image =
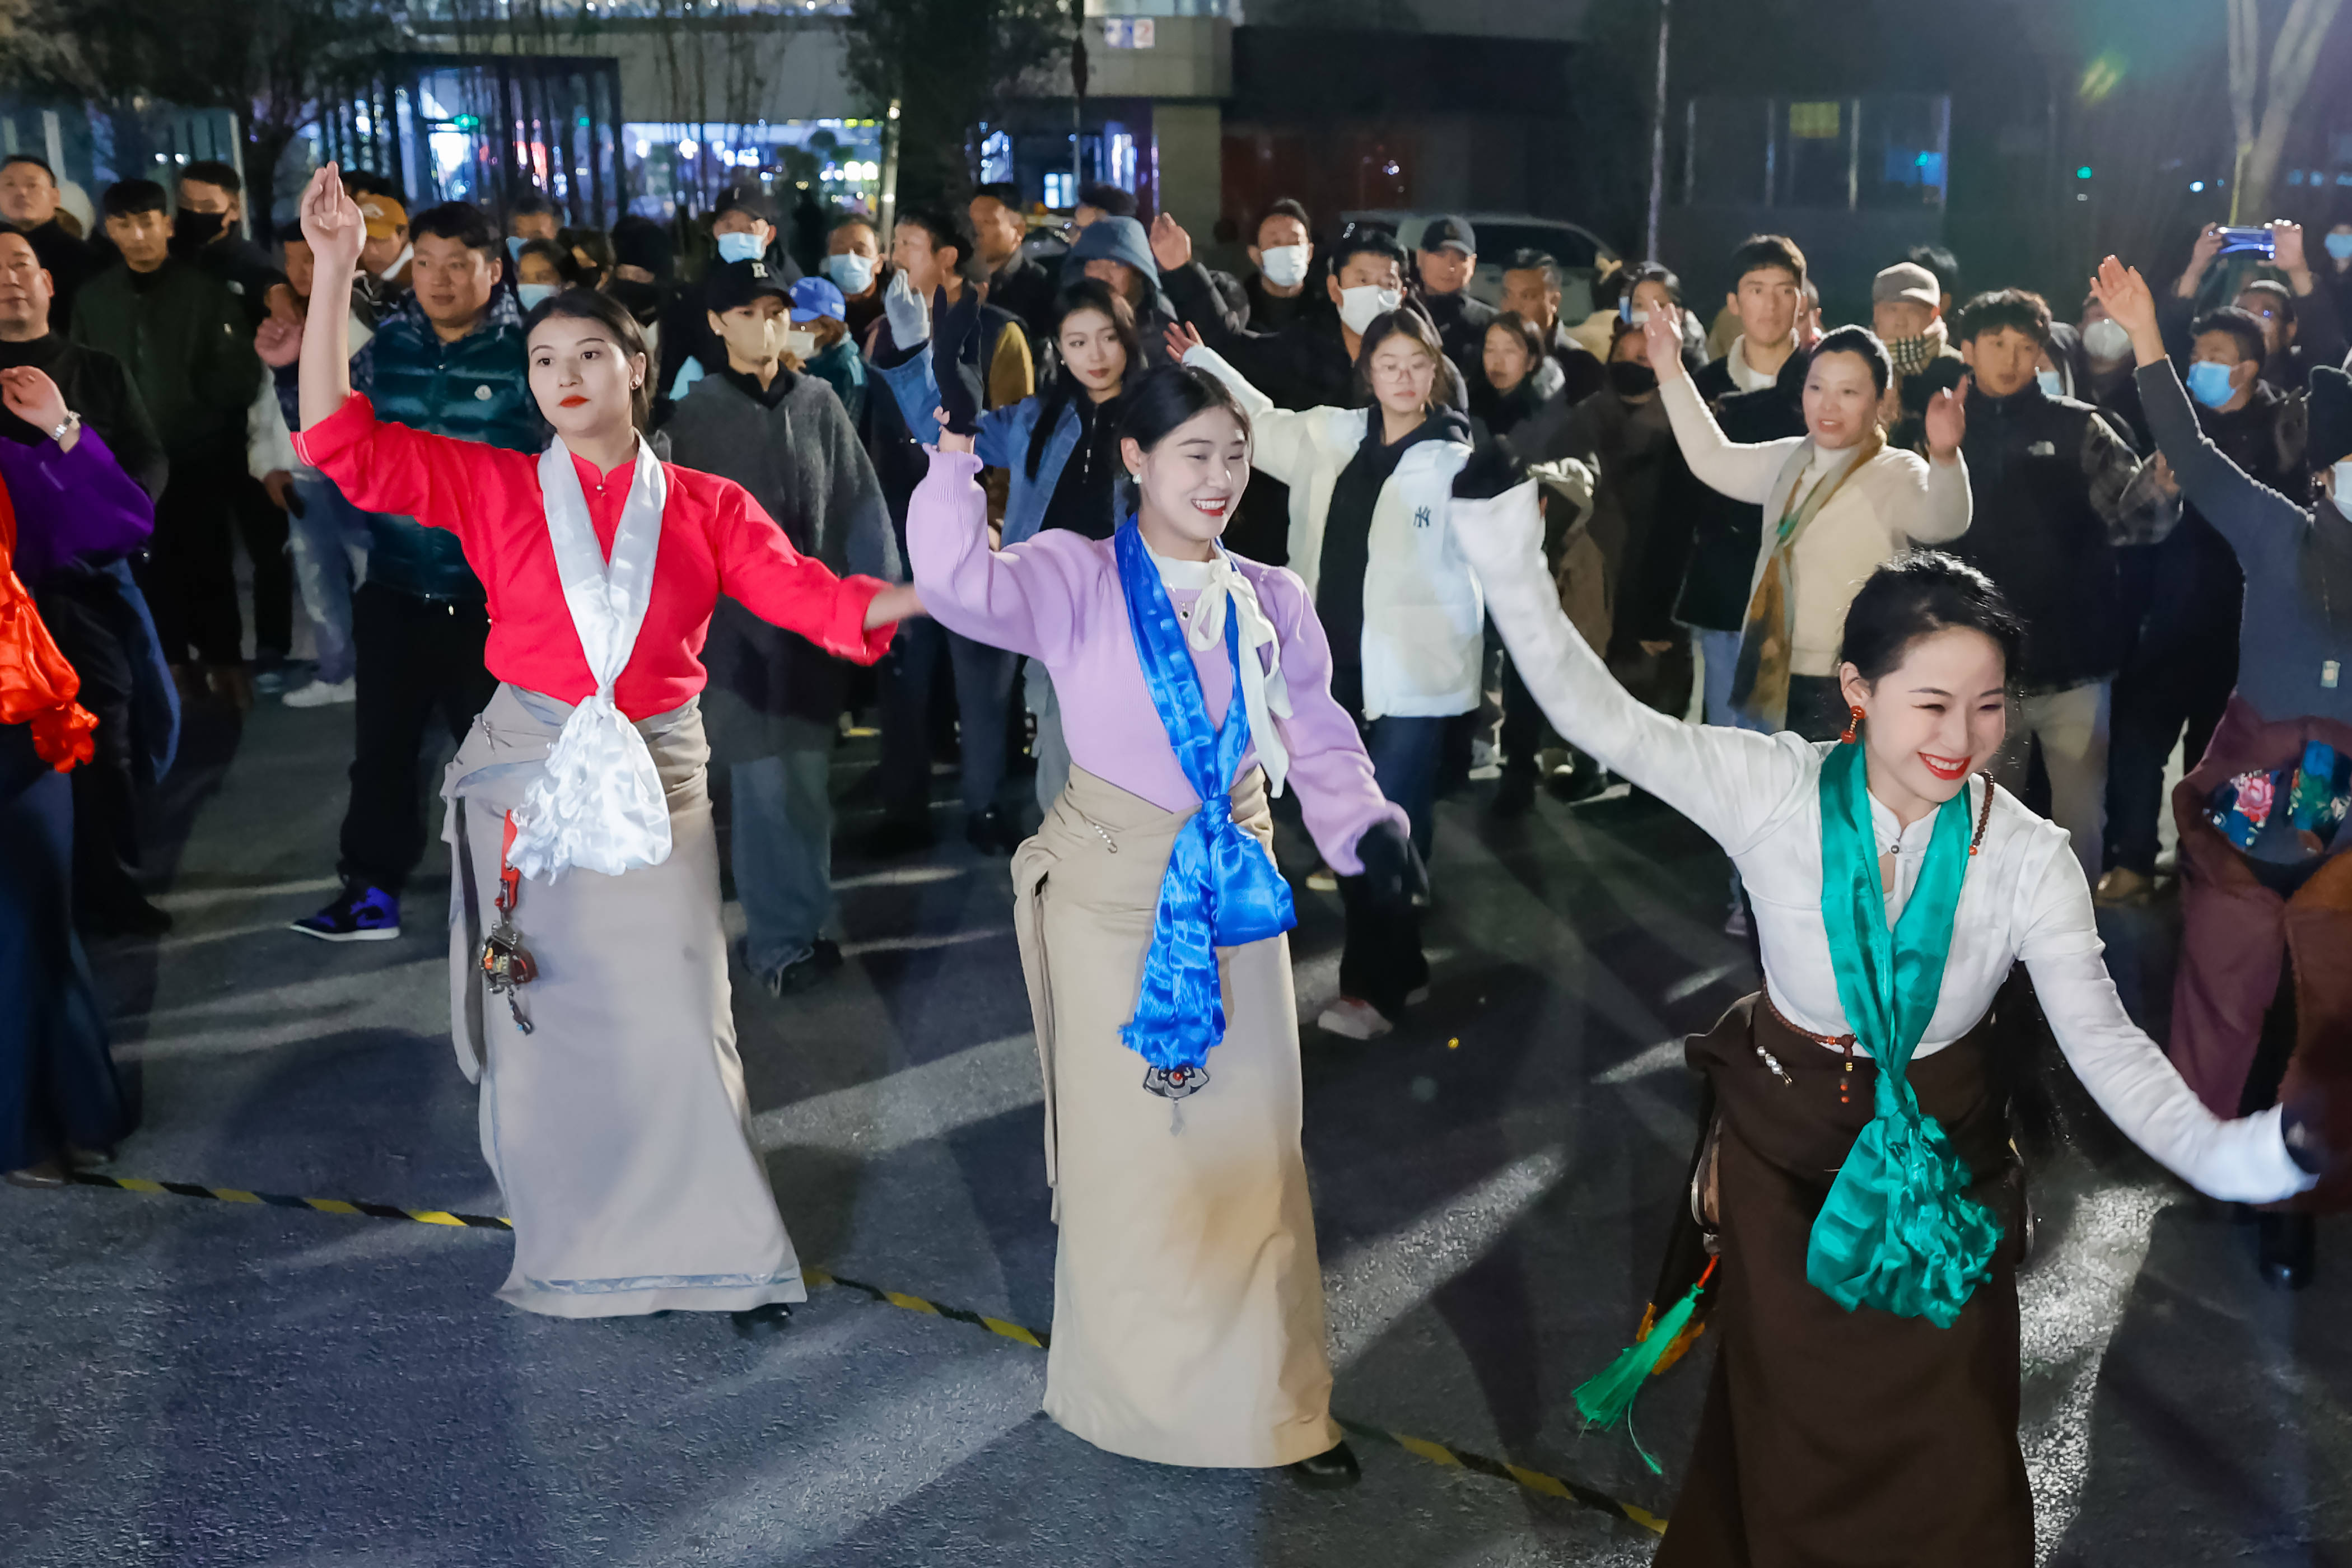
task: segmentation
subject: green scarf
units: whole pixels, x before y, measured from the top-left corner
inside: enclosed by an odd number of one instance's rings
[[[1850,1026],[1876,1063],[1874,1115],[1853,1143],[1811,1233],[1806,1279],[1850,1310],[1864,1305],[1949,1327],[1989,1268],[2001,1232],[1987,1208],[1964,1194],[1971,1178],[1937,1121],[1922,1113],[1906,1069],[1937,1007],[1971,838],[1967,788],[1940,807],[1922,872],[1894,931],[1888,931],[1862,744],[1836,746],[1823,762],[1820,781],[1823,866],[1822,906],[1840,998]]]

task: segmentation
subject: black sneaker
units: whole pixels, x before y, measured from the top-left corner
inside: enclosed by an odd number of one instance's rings
[[[340,942],[395,940],[400,934],[398,896],[364,883],[348,883],[340,896],[319,912],[289,923],[290,930],[325,941]]]
[[[981,853],[996,856],[1010,856],[1018,847],[1021,838],[1016,827],[1001,807],[992,806],[969,817],[966,827],[967,841]]]
[[[762,984],[771,995],[778,998],[813,989],[842,968],[844,961],[838,945],[828,940],[820,938],[815,940],[809,953],[762,976]]]
[[[755,1339],[782,1332],[788,1325],[792,1313],[788,1304],[781,1302],[773,1302],[751,1309],[731,1312],[730,1316],[734,1331],[743,1339]]]
[[[862,845],[865,855],[870,858],[891,858],[929,848],[936,843],[937,835],[927,816],[887,816],[866,836]]]
[[[1500,776],[1489,810],[1496,818],[1510,819],[1526,816],[1535,804],[1537,778],[1532,771],[1507,771]]]
[[[1287,1468],[1297,1483],[1312,1489],[1343,1489],[1355,1486],[1360,1479],[1360,1466],[1347,1443],[1343,1441],[1323,1453],[1292,1464]]]

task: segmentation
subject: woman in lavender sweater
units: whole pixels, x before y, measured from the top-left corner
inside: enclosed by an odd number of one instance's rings
[[[1045,1411],[1068,1430],[1107,1450],[1163,1463],[1207,1467],[1288,1467],[1307,1485],[1349,1485],[1357,1468],[1330,1416],[1323,1300],[1300,1140],[1302,1084],[1289,958],[1290,892],[1271,859],[1268,796],[1295,782],[1308,830],[1328,864],[1403,901],[1423,882],[1402,812],[1381,796],[1353,723],[1329,695],[1330,653],[1298,577],[1231,555],[1217,543],[1248,481],[1250,428],[1229,391],[1203,372],[1167,366],[1135,384],[1119,425],[1125,521],[1108,541],[1055,529],[992,552],[965,395],[943,379],[942,436],[908,510],[908,555],[926,609],[953,631],[1043,661],[1061,699],[1072,765],[1068,787],[1013,861],[1016,921],[1044,1073],[1047,1167],[1060,1237]]]

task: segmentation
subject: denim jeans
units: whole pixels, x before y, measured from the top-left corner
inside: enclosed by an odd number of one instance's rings
[[[1404,808],[1411,821],[1411,837],[1425,861],[1430,855],[1433,839],[1436,786],[1446,731],[1452,719],[1438,717],[1402,717],[1391,715],[1370,721],[1365,734],[1366,748],[1381,791],[1391,802]]]
[[[2087,881],[2095,884],[2100,875],[2105,822],[2110,737],[2110,683],[2103,680],[2056,691],[2011,699],[2006,741],[1991,766],[1997,781],[2014,794],[2024,794],[2032,752],[2038,745],[2051,788],[2050,819],[2067,831]]]
[[[305,469],[295,476],[294,489],[301,514],[289,518],[294,574],[301,606],[311,624],[318,679],[334,685],[354,674],[355,658],[352,629],[352,595],[354,584],[364,577],[367,536],[364,517],[324,475]]]
[[[1058,699],[1043,661],[1032,658],[1027,663],[1024,684],[1025,707],[1036,721],[1033,753],[1035,763],[1035,792],[1041,813],[1050,812],[1066,785],[1072,763],[1063,727]]]
[[[834,735],[824,727],[798,721],[780,720],[794,742],[779,754],[732,765],[730,859],[735,888],[746,918],[745,956],[749,968],[763,977],[807,956],[834,917],[835,900],[831,884],[832,808],[829,789]]]

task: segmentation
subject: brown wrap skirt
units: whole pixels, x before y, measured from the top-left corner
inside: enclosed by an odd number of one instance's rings
[[[2006,1102],[1989,1076],[1988,1024],[1911,1067],[1910,1083],[1975,1176],[1969,1194],[1990,1207],[2005,1231],[1990,1271],[1949,1329],[1867,1308],[1849,1312],[1805,1279],[1810,1230],[1848,1152],[1873,1112],[1875,1068],[1866,1057],[1848,1059],[1785,1025],[1758,995],[1737,1004],[1708,1034],[1690,1039],[1688,1061],[1709,1077],[1720,1121],[1717,1179],[1721,1259],[1706,1337],[1719,1343],[1693,1458],[1656,1563],[1665,1568],[1735,1565],[1777,1568],[2030,1568],[2034,1560],[2032,1505],[2019,1443],[2020,1328],[2015,1279],[2023,1210],[2021,1179],[2008,1139]],[[1778,1061],[1792,1085],[1759,1057],[1759,1046]]]

